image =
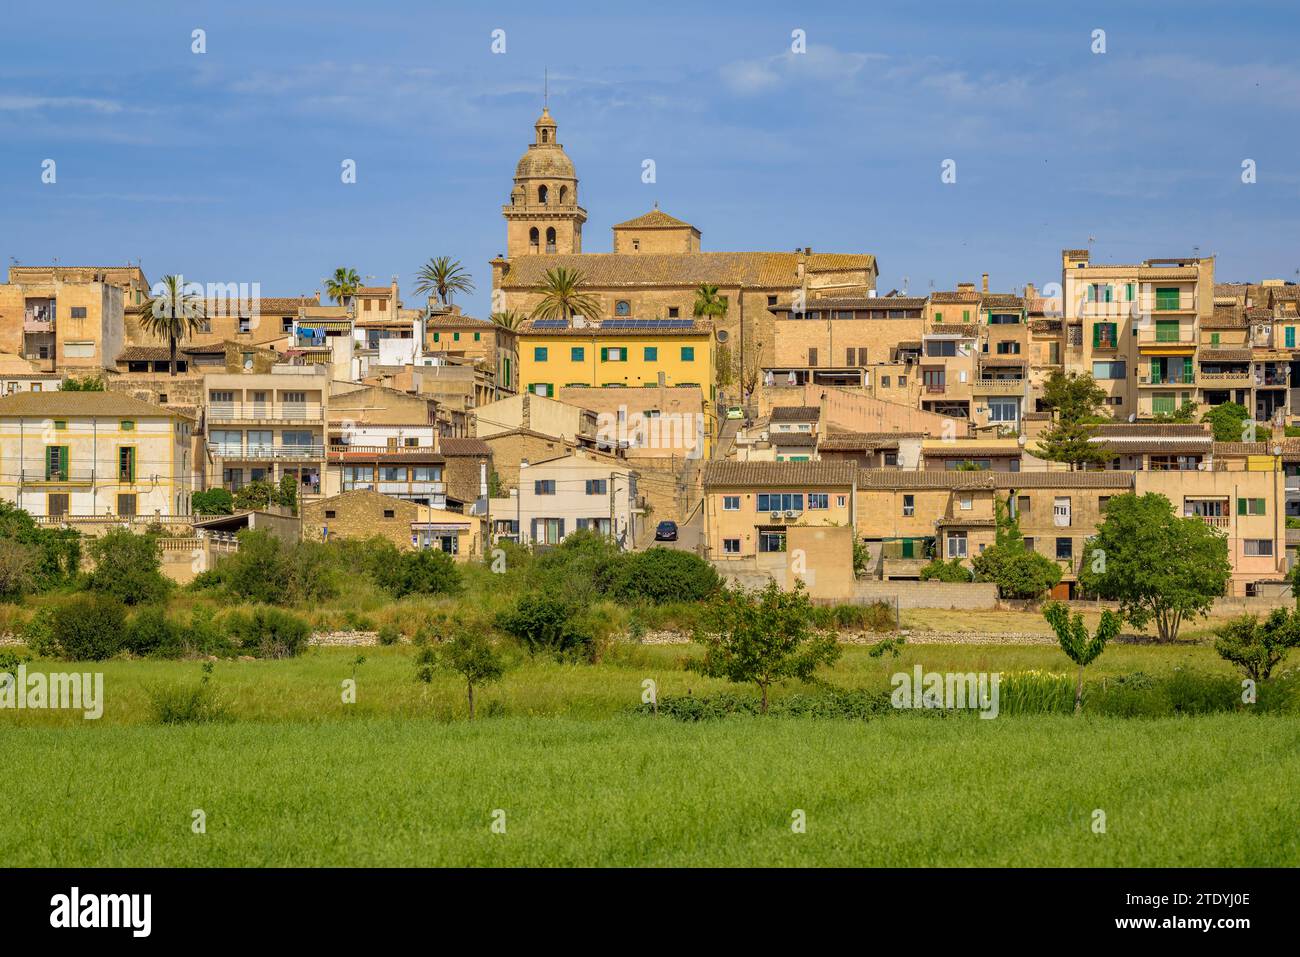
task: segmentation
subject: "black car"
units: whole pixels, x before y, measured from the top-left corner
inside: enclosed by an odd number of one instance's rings
[[[676,541],[678,537],[678,528],[676,523],[672,521],[662,521],[656,526],[655,541]]]

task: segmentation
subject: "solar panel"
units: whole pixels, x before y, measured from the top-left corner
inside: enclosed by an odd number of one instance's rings
[[[568,327],[568,321],[561,319],[543,319],[541,320],[535,320],[533,324],[534,328],[545,329],[563,329]]]

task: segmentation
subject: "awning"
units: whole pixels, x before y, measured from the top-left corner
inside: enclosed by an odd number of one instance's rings
[[[469,530],[469,524],[437,523],[411,523],[411,527],[413,531],[425,531],[458,534]]]

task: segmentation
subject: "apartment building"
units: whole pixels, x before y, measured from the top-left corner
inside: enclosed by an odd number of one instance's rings
[[[703,516],[707,558],[714,560],[748,559],[787,551],[789,530],[793,527],[855,526],[856,517],[855,466],[846,462],[715,461],[706,465],[703,475]]]
[[[467,359],[491,371],[496,389],[493,400],[518,392],[519,358],[519,346],[516,331],[491,321],[480,319],[462,314],[458,306],[433,307],[424,322],[424,352],[429,355],[444,355]]]
[[[23,392],[0,398],[0,496],[39,518],[110,516],[120,517],[189,515],[194,467],[190,447],[192,420],[173,411],[112,392]]]
[[[0,352],[22,357],[41,373],[95,374],[114,369],[124,341],[124,290],[103,273],[92,270],[12,267],[6,284],[0,284]]]
[[[516,494],[490,499],[490,510],[494,536],[540,545],[556,545],[574,531],[589,530],[610,537],[625,549],[636,544],[643,507],[638,484],[641,474],[613,457],[581,450],[574,451],[546,461],[519,463]]]
[[[712,330],[708,324],[686,319],[607,319],[598,324],[578,318],[571,320],[528,320],[518,330],[520,381],[525,389],[544,396],[555,396],[561,387],[624,388],[658,385],[661,375],[666,386],[692,386],[704,391],[711,409],[716,401],[716,376]]]
[[[879,297],[809,299],[801,309],[795,304],[772,305],[774,342],[772,364],[762,370],[765,382],[792,385],[812,384],[869,389],[873,394],[907,400],[918,386],[910,370],[920,350],[925,298],[892,295]]]
[[[1196,363],[1200,324],[1214,317],[1214,258],[1152,259],[1136,264],[1113,265],[1093,264],[1088,250],[1063,250],[1062,261],[1066,369],[1089,372],[1106,392],[1108,411],[1120,420],[1132,414],[1140,418],[1172,413],[1188,401],[1198,401]]]
[[[286,475],[294,477],[300,496],[320,495],[326,467],[325,447],[330,395],[330,375],[326,366],[277,364],[267,373],[216,373],[203,376],[204,424],[212,479],[232,491],[251,481],[279,482]]]

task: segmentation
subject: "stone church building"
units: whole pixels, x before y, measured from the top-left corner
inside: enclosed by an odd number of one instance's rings
[[[546,108],[534,125],[536,136],[517,164],[509,202],[501,209],[507,224],[506,254],[491,261],[494,311],[516,310],[527,316],[538,305],[547,270],[562,266],[582,273],[585,289],[599,298],[604,314],[589,319],[624,317],[643,319],[691,318],[699,285],[716,285],[729,304],[726,317],[716,323],[717,341],[737,346],[743,337],[746,368],[773,362],[773,307],[789,306],[801,290],[806,303],[820,297],[865,298],[873,293],[879,269],[872,254],[818,253],[807,247],[787,252],[713,252],[701,250],[701,230],[656,208],[613,227],[612,253],[583,253],[582,230],[588,215],[579,203],[577,170],[557,138],[557,125]]]

